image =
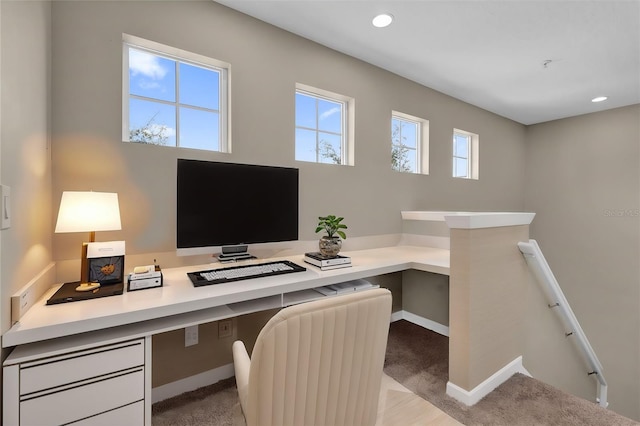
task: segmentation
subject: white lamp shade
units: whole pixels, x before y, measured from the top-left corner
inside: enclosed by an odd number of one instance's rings
[[[118,197],[117,193],[92,192],[72,191],[63,191],[55,231],[57,233],[80,232],[108,231],[121,229],[121,224]]]

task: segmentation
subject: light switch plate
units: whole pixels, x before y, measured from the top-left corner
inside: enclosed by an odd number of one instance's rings
[[[11,206],[10,187],[6,185],[0,185],[0,229],[6,229],[10,227],[11,223]]]

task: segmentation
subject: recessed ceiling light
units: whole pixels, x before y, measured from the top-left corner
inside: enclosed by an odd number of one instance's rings
[[[604,101],[608,99],[608,97],[604,96],[600,96],[592,99],[591,101],[595,103]]]
[[[393,20],[393,15],[389,14],[384,13],[386,14],[380,14],[374,17],[372,21],[372,24],[376,27],[381,28],[386,27],[391,24]]]

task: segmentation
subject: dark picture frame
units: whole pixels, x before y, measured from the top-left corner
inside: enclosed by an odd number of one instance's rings
[[[124,256],[108,256],[110,257],[88,258],[88,272],[89,282],[97,282],[103,285],[123,283],[124,277]]]

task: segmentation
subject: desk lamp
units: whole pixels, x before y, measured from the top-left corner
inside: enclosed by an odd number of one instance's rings
[[[63,191],[56,225],[55,233],[83,232],[90,232],[89,242],[95,242],[95,231],[121,230],[121,224],[118,199],[117,193],[92,192],[80,191]],[[83,243],[81,255],[81,274],[80,285],[75,289],[79,291],[88,291],[98,288],[101,284],[88,282],[87,243]]]

